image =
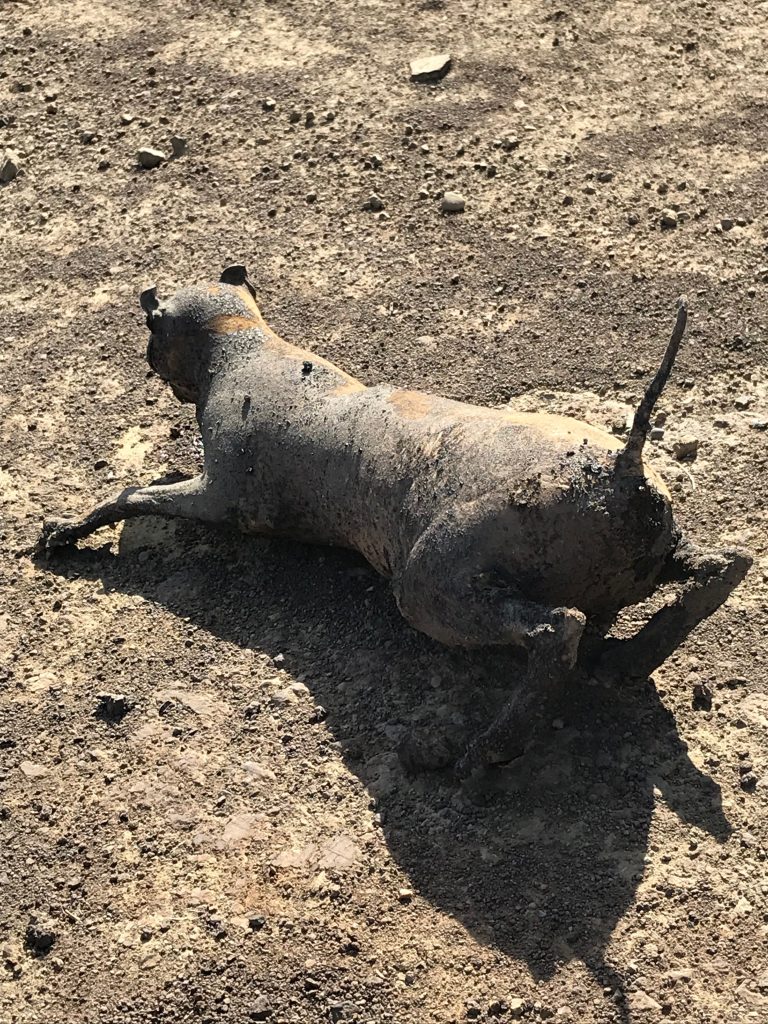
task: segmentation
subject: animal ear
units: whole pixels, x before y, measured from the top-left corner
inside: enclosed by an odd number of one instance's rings
[[[220,278],[221,282],[236,286],[246,287],[254,299],[256,298],[256,291],[248,278],[247,270],[244,265],[232,265],[225,268],[222,272]]]
[[[147,326],[152,330],[152,322],[159,309],[159,301],[157,295],[157,286],[153,285],[140,293],[140,305],[146,314]]]

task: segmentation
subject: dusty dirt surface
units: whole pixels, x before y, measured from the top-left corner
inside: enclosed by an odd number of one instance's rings
[[[0,187],[1,563],[0,1021],[4,1022],[452,1022],[470,1019],[757,1024],[768,1019],[768,613],[768,442],[767,5],[751,2],[523,2],[311,0],[242,3],[103,0],[0,1],[0,149],[12,148],[22,172]],[[671,484],[680,520],[699,542],[747,545],[757,557],[747,581],[653,678],[615,688],[575,683],[523,760],[494,772],[482,792],[430,774],[406,778],[394,750],[413,728],[466,729],[488,717],[520,669],[512,656],[453,653],[412,632],[398,616],[387,586],[353,556],[182,524],[137,521],[45,562],[25,556],[44,515],[81,511],[124,486],[197,465],[195,420],[147,370],[139,289],[213,279],[228,262],[247,263],[267,319],[290,341],[310,346],[368,383],[387,381],[483,403],[570,410],[618,428],[659,361],[679,292],[688,293],[693,323],[661,408],[668,417],[650,455]],[[449,50],[454,64],[439,84],[410,82],[410,59]],[[136,161],[142,145],[171,153],[171,135],[185,137],[189,152],[146,171]],[[439,203],[446,189],[464,194],[465,212],[444,216]],[[677,462],[673,445],[693,436],[697,457]]]

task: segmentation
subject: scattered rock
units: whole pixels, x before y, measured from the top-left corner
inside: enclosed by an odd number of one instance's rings
[[[0,182],[5,183],[9,182],[16,178],[20,172],[21,168],[20,158],[15,151],[9,149],[4,152],[2,161],[0,164]]]
[[[97,695],[98,706],[96,712],[97,716],[103,720],[113,722],[120,721],[134,707],[133,702],[126,694],[115,694],[104,692]]]
[[[751,792],[756,789],[758,782],[758,778],[754,771],[750,770],[741,774],[740,781],[741,789],[747,792]]]
[[[29,779],[36,779],[44,777],[48,775],[49,769],[44,766],[31,761],[24,761],[19,764],[19,769],[24,776]]]
[[[166,160],[166,156],[164,152],[146,147],[138,150],[137,159],[141,167],[148,169],[156,168]]]
[[[441,203],[441,208],[443,212],[450,213],[454,213],[463,212],[465,208],[465,198],[461,193],[455,192],[446,192],[443,197]]]
[[[275,100],[271,97],[266,97],[262,102],[262,109],[266,112],[271,112],[275,110],[277,105]]]
[[[384,207],[384,202],[377,194],[372,193],[364,205],[365,209],[375,212],[381,211]]]
[[[750,428],[760,431],[764,431],[768,430],[768,420],[762,420],[758,419],[751,421]]]
[[[401,888],[398,892],[398,900],[402,903],[410,903],[413,898],[414,893],[411,889],[405,888]]]
[[[657,1012],[661,1010],[661,1005],[654,999],[641,989],[639,989],[630,995],[630,1002],[633,1010],[642,1011],[652,1011]]]
[[[269,1019],[274,1012],[269,1001],[266,996],[261,995],[257,997],[251,1005],[248,1014],[251,1020],[258,1021],[265,1021]]]
[[[667,229],[676,228],[679,221],[678,213],[674,209],[668,208],[662,211],[660,221],[661,227]]]
[[[676,459],[680,461],[688,459],[693,459],[697,455],[699,442],[697,438],[692,436],[685,436],[674,443],[673,448],[673,453]]]
[[[526,1007],[524,999],[517,997],[512,997],[508,1001],[509,1012],[512,1018],[517,1019],[523,1016]]]
[[[272,770],[254,761],[246,760],[242,765],[244,771],[251,780],[258,783],[274,783],[276,780],[276,775]]]
[[[665,431],[663,427],[658,426],[654,426],[650,432],[650,439],[653,441],[659,441],[663,439],[665,435]]]
[[[135,119],[135,115],[125,112],[120,115],[120,122],[123,126],[127,126],[131,124]]]
[[[97,137],[97,133],[92,130],[81,130],[79,137],[80,142],[85,145],[92,144],[96,141]]]
[[[187,154],[188,148],[188,143],[186,138],[177,135],[173,135],[170,140],[172,155],[176,159]]]
[[[276,707],[281,707],[298,703],[298,696],[289,686],[275,692],[270,699],[270,703]]]
[[[712,701],[713,697],[712,692],[708,685],[702,682],[694,684],[693,693],[692,705],[695,710],[710,711],[712,707]]]
[[[55,943],[57,936],[51,922],[43,919],[34,919],[29,924],[26,930],[24,941],[25,948],[37,956],[42,956],[48,953]]]
[[[412,80],[419,82],[439,81],[450,70],[452,61],[450,54],[444,53],[413,60],[410,63],[410,71]]]
[[[729,217],[725,217],[720,220],[719,225],[720,229],[726,232],[731,230],[734,226],[734,220]]]
[[[612,181],[614,177],[614,173],[609,170],[604,170],[596,173],[596,180],[601,183],[608,183]]]
[[[740,395],[734,399],[734,404],[737,410],[746,410],[750,407],[752,399],[749,395]]]

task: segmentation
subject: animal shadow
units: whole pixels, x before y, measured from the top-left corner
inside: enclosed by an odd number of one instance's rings
[[[232,644],[284,658],[283,666],[307,684],[351,771],[365,784],[376,803],[390,852],[408,875],[416,891],[462,923],[480,940],[526,962],[535,977],[545,979],[570,958],[583,959],[603,985],[622,987],[603,955],[612,932],[633,899],[644,870],[655,789],[682,820],[724,841],[731,830],[722,812],[719,788],[692,764],[671,716],[648,679],[612,688],[575,681],[546,713],[549,717],[522,759],[489,773],[481,794],[460,788],[446,773],[406,776],[394,750],[413,728],[470,729],[485,723],[519,676],[520,661],[508,650],[468,652],[444,648],[412,630],[399,616],[387,585],[351,553],[271,540],[246,538],[188,523],[127,522],[117,556],[106,548],[59,552],[47,565],[60,576],[100,579],[105,589],[140,594]]]

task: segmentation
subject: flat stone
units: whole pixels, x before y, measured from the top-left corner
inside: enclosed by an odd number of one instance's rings
[[[19,769],[24,776],[29,779],[36,779],[44,777],[49,774],[49,769],[42,765],[29,761],[24,761],[19,764]]]
[[[423,82],[440,80],[451,69],[451,55],[446,53],[411,60],[410,65],[411,78],[416,81]]]
[[[465,208],[465,199],[463,195],[457,192],[446,192],[443,197],[441,203],[442,212],[451,213],[463,212]]]
[[[146,169],[152,169],[157,167],[167,159],[164,152],[150,148],[142,148],[138,150],[137,159],[141,166]]]

